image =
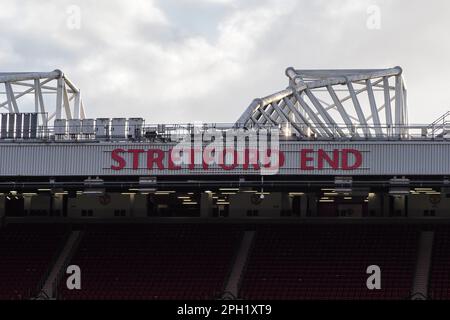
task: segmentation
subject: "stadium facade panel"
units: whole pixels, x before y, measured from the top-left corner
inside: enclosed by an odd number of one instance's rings
[[[207,165],[202,159],[204,150],[191,151],[195,154],[195,161],[181,163],[170,150],[176,145],[171,143],[159,144],[137,143],[52,143],[48,144],[38,143],[7,143],[0,145],[0,176],[140,176],[144,175],[161,176],[183,175],[187,176],[206,175],[251,175],[260,174],[260,167],[271,166],[275,169],[272,173],[282,175],[371,175],[450,175],[450,141],[389,141],[343,142],[326,141],[302,142],[280,142],[279,158],[265,165],[254,163],[244,156],[250,150],[240,150],[234,158],[230,152],[225,151],[223,163],[211,163]]]

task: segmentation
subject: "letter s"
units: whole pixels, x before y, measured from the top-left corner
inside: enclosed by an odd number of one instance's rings
[[[126,151],[122,149],[116,149],[112,151],[111,156],[112,160],[116,161],[117,163],[117,165],[111,165],[111,169],[114,170],[121,170],[126,166],[126,162],[124,158],[119,154],[123,153],[127,152]]]

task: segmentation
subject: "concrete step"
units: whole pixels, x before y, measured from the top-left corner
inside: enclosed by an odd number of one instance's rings
[[[72,231],[64,247],[56,261],[48,277],[45,282],[43,287],[41,291],[47,296],[51,299],[55,296],[54,288],[54,284],[61,270],[66,262],[72,255],[75,251],[80,239],[83,234],[79,231]]]
[[[238,293],[240,280],[246,264],[248,259],[249,254],[251,249],[255,234],[255,231],[245,231],[244,235],[242,240],[228,280],[225,291],[235,297],[237,297]]]
[[[431,264],[432,252],[434,237],[434,231],[423,231],[420,236],[418,249],[418,253],[415,274],[413,288],[413,299],[422,299],[426,298],[428,294],[428,290],[429,276]]]

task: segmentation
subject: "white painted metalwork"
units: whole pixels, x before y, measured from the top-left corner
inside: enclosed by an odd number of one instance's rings
[[[302,137],[347,138],[379,138],[396,136],[403,137],[408,135],[407,108],[406,89],[402,75],[402,69],[398,67],[389,69],[345,70],[297,70],[291,67],[286,70],[290,86],[286,89],[261,99],[255,99],[236,122],[236,126],[257,127],[268,125],[277,125],[284,126],[289,125],[297,136]]]
[[[450,112],[428,125],[424,124],[408,125],[407,100],[407,93],[400,66],[388,69],[346,70],[297,70],[291,67],[285,70],[290,82],[288,88],[266,97],[254,100],[235,124],[203,123],[197,127],[205,131],[211,129],[224,131],[239,129],[278,129],[282,131],[282,140],[407,140],[450,139]],[[143,119],[113,119],[107,118],[87,119],[80,91],[59,69],[48,73],[0,72],[0,143],[12,143],[20,139],[41,141],[84,140],[119,140],[156,141],[163,142],[174,141],[175,136],[183,137],[192,134],[196,124],[146,124]]]
[[[7,110],[10,113],[21,113],[32,112],[40,114],[40,125],[47,126],[52,119],[85,119],[85,109],[81,95],[80,89],[76,87],[62,71],[58,70],[50,72],[0,72],[0,112]]]

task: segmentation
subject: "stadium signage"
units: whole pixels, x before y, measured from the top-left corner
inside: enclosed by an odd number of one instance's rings
[[[239,151],[232,148],[225,148],[220,150],[207,148],[178,150],[172,149],[168,150],[156,149],[137,149],[139,148],[127,149],[118,148],[111,151],[111,157],[112,163],[110,168],[115,171],[120,171],[126,169],[139,170],[143,169],[150,170],[179,170],[183,169],[192,170],[207,170],[211,168],[219,168],[226,171],[238,169],[247,170],[261,170],[263,169],[275,171],[285,166],[286,162],[286,153],[278,149],[268,149],[263,151],[249,148]],[[363,157],[361,151],[354,149],[337,149],[331,150],[305,148],[299,150],[295,158],[298,161],[297,168],[302,171],[323,170],[343,170],[348,171],[360,169],[363,163]]]
[[[302,170],[321,170],[330,168],[334,170],[355,170],[360,168],[362,164],[362,156],[361,152],[355,149],[341,149],[343,150],[336,149],[331,152],[328,152],[322,149],[318,149],[316,152],[314,149],[303,149],[299,152],[301,153],[300,160],[301,161],[300,166]]]

